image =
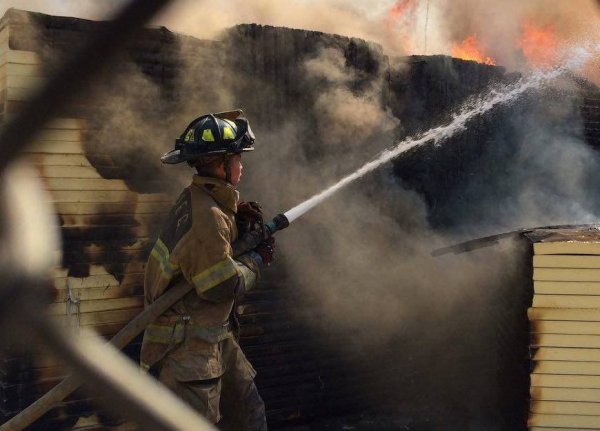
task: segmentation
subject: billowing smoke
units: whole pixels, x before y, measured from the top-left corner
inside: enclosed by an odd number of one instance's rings
[[[540,32],[533,42],[539,45],[549,44],[548,49],[568,49],[583,42],[600,40],[600,32],[597,25],[600,16],[597,3],[591,0],[584,0],[576,2],[555,2],[550,5],[542,0],[522,2],[512,0],[492,5],[482,0],[436,1],[437,13],[445,18],[437,21],[444,32],[436,47],[432,46],[433,52],[448,52],[448,48],[443,48],[442,43],[457,43],[472,35],[479,39],[487,54],[497,59],[497,63],[510,69],[521,68],[526,60],[527,51],[523,49],[523,43],[527,36],[527,30]],[[551,41],[556,38],[556,45]]]
[[[497,358],[498,338],[519,337],[508,328],[495,328],[504,303],[521,300],[510,295],[525,259],[511,244],[462,257],[430,258],[430,251],[450,240],[430,228],[432,213],[446,211],[447,226],[481,234],[504,228],[577,221],[593,221],[599,212],[586,195],[596,190],[597,157],[584,144],[574,105],[565,104],[563,113],[524,108],[497,118],[502,127],[484,132],[494,138],[483,152],[473,175],[464,175],[443,209],[426,204],[421,195],[393,175],[391,165],[373,173],[314,210],[278,236],[279,261],[272,270],[283,267],[294,301],[301,305],[298,317],[312,329],[315,338],[337,337],[345,342],[343,349],[389,370],[390,382],[402,386],[401,400],[430,405],[461,405],[466,396],[472,411],[458,413],[472,428],[497,429],[488,420],[497,404],[489,388],[502,386],[502,358]],[[385,106],[387,58],[372,45],[361,60],[353,62],[344,42],[314,42],[320,48],[305,56],[279,58],[310,38],[305,33],[290,36],[278,45],[258,42],[251,46],[236,43],[235,32],[222,35],[224,46],[184,39],[177,47],[180,65],[169,88],[133,66],[99,85],[94,97],[100,112],[92,124],[93,140],[122,165],[128,166],[138,191],[156,186],[174,193],[190,179],[188,167],[159,167],[159,155],[171,148],[174,138],[200,113],[244,107],[258,138],[256,153],[243,157],[246,166],[241,188],[243,199],[261,200],[268,214],[284,211],[358,167],[406,133],[405,126]],[[381,2],[368,13],[356,2],[229,2],[181,2],[161,18],[173,27],[203,37],[214,36],[225,27],[245,20],[344,33],[392,43],[397,17],[390,23],[387,13],[396,2]],[[535,14],[540,5],[508,7],[497,22],[491,7],[475,1],[439,3],[431,0],[429,14],[431,33],[427,52],[438,52],[475,31],[492,54],[507,62],[522,19]],[[574,8],[560,4],[561,19],[569,21]],[[415,3],[410,12],[421,17],[425,2]],[[582,11],[594,3],[581,1]],[[460,11],[471,14],[471,18],[461,18]],[[557,17],[543,12],[550,22]],[[391,52],[406,52],[404,45]],[[509,10],[520,18],[510,20]],[[363,388],[374,382],[358,382]],[[434,402],[421,399],[427,393]],[[493,37],[495,28],[503,37]]]
[[[14,8],[63,16],[72,16],[90,19],[103,19],[118,7],[123,4],[124,0],[105,0],[100,2],[92,0],[0,0],[0,12],[4,13],[7,8]]]
[[[575,2],[553,2],[550,6],[546,0],[519,1],[513,0],[491,4],[483,0],[380,0],[372,2],[333,0],[295,0],[283,2],[272,0],[223,0],[217,5],[212,1],[178,0],[152,21],[154,25],[164,25],[175,31],[206,39],[220,38],[223,30],[240,23],[253,23],[321,31],[369,40],[382,44],[389,54],[457,54],[456,47],[469,38],[477,41],[476,47],[480,54],[494,59],[497,64],[513,69],[523,69],[528,65],[539,66],[539,56],[550,62],[559,62],[562,52],[584,41],[600,41],[600,32],[597,23],[600,18],[600,10],[596,0],[579,0]],[[55,14],[98,19],[104,17],[126,1],[114,0],[101,2],[65,0],[42,1],[32,0],[2,0],[1,7],[15,7]],[[600,79],[595,73],[597,65],[588,72],[595,79]]]

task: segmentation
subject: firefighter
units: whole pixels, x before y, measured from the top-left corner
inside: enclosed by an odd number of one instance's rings
[[[264,241],[253,250],[234,259],[231,245],[238,236],[238,222],[260,216],[260,208],[254,203],[239,203],[236,189],[242,174],[241,153],[254,150],[254,136],[242,111],[237,111],[203,115],[191,122],[176,142],[175,149],[162,156],[162,163],[174,164],[185,161],[196,170],[191,185],[184,189],[172,209],[148,260],[144,282],[146,304],[150,304],[175,283],[192,283],[194,289],[145,329],[141,354],[141,366],[158,375],[159,380],[221,429],[255,431],[267,429],[263,402],[254,383],[255,371],[238,345],[234,332],[236,300],[241,294],[255,287],[260,270],[273,260],[273,238]]]

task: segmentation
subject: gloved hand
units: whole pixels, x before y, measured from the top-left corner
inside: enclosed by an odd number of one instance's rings
[[[261,256],[262,262],[264,266],[268,266],[274,260],[275,246],[275,238],[272,236],[260,243],[253,251]]]
[[[238,230],[238,233],[240,237],[249,232],[257,228],[262,222],[263,218],[262,213],[262,209],[259,203],[254,201],[248,202],[241,201],[237,206],[236,219],[235,217]]]

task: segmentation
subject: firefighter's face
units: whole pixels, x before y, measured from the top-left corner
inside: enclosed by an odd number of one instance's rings
[[[231,173],[231,183],[234,187],[238,185],[240,181],[242,175],[243,167],[241,159],[241,154],[236,154],[231,156],[229,160]]]

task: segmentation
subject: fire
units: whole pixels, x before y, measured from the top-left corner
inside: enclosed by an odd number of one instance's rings
[[[452,48],[452,57],[459,58],[465,60],[470,60],[489,65],[496,65],[496,61],[491,57],[485,55],[481,46],[475,35],[471,35],[465,39],[459,44],[455,44]]]
[[[548,67],[553,65],[557,62],[558,40],[554,27],[550,25],[543,27],[539,27],[530,21],[523,22],[523,32],[518,44],[527,60],[530,65],[536,67]]]
[[[405,53],[415,52],[415,44],[412,38],[411,34],[414,24],[414,15],[417,6],[418,0],[397,0],[391,8],[389,9],[386,20],[386,27],[390,37],[397,40]]]
[[[398,0],[390,9],[389,14],[389,18],[396,19],[404,15],[410,8],[414,7],[415,0]]]

